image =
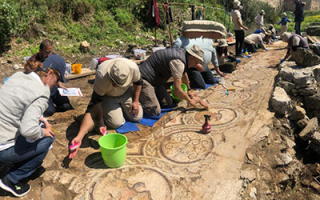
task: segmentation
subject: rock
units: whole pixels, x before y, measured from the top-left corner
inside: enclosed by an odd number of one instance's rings
[[[302,96],[310,96],[315,94],[316,92],[317,94],[317,86],[315,85],[313,86],[312,86],[305,88],[301,88],[297,90],[297,93]]]
[[[303,119],[305,118],[306,112],[302,107],[298,106],[296,106],[293,111],[293,112],[290,113],[289,118],[289,119],[294,121],[298,120]]]
[[[281,77],[283,81],[289,82],[293,82],[293,76],[294,70],[291,68],[287,67],[283,67],[283,69],[282,67],[279,73],[280,78]]]
[[[287,81],[280,81],[279,86],[284,89],[287,93],[291,93],[292,89],[296,88],[295,87],[295,84],[292,83]]]
[[[288,153],[280,153],[278,157],[275,158],[276,161],[278,166],[284,166],[289,164],[293,159]]]
[[[314,77],[315,75],[315,80],[318,82],[320,82],[320,65],[318,65],[314,67],[313,71]]]
[[[254,156],[253,158],[253,154],[250,153],[246,153],[246,155],[249,161],[253,161]]]
[[[90,43],[86,42],[88,41],[83,41],[82,43],[81,41],[80,48],[79,46],[80,51],[84,53],[89,52],[90,48]]]
[[[59,191],[55,190],[56,189],[52,186],[48,186],[44,188],[41,193],[41,200],[55,200],[58,198],[56,197],[62,195]]]
[[[246,179],[250,181],[251,182],[256,179],[256,172],[252,169],[248,169],[250,168],[242,170],[241,170],[240,174],[240,178],[242,179]]]
[[[299,133],[299,138],[300,136],[303,140],[307,140],[311,139],[312,136],[317,129],[318,127],[318,121],[316,117],[313,118],[307,122],[307,126]]]
[[[254,186],[252,189],[251,187],[250,193],[251,194],[249,194],[251,198],[256,199],[257,199],[256,194],[257,194],[257,190]]]
[[[292,103],[290,98],[287,94],[283,88],[277,87],[276,87],[272,95],[271,101],[271,105],[273,109],[273,111],[279,114],[284,115],[291,112],[293,108]]]
[[[256,136],[255,137],[255,141],[256,141],[258,142],[263,140],[268,137],[271,131],[269,127],[267,126],[262,126],[264,127],[260,128]]]
[[[286,143],[288,148],[292,148],[297,145],[296,144],[296,143],[286,136],[283,136],[283,140],[284,139]]]
[[[301,129],[305,128],[307,126],[308,120],[306,119],[301,119],[303,120],[299,120],[297,123],[298,128]]]
[[[320,95],[319,93],[311,96],[306,96],[305,99],[305,105],[308,111],[309,110],[319,110],[320,108]]]
[[[314,143],[310,143],[309,147],[315,152],[320,155],[320,146]]]
[[[288,183],[290,179],[288,175],[284,173],[281,172],[278,176],[278,182],[282,185],[286,186]]]
[[[309,85],[314,85],[316,82],[314,78],[311,76],[313,76],[313,72],[310,68],[310,71],[306,72],[294,72],[293,75],[293,81],[295,84],[297,89],[301,88],[305,88],[311,86]]]
[[[306,30],[307,34],[311,36],[320,36],[320,26],[318,25],[309,25]]]
[[[20,67],[18,64],[14,64],[13,67],[16,71],[17,70],[21,68]]]
[[[319,132],[315,132],[312,136],[311,141],[313,143],[320,146],[320,133]]]

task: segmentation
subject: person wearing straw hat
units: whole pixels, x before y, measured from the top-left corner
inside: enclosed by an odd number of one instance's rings
[[[189,79],[191,88],[196,88],[205,89],[207,83],[208,84],[214,84],[215,82],[214,76],[208,66],[211,61],[213,64],[218,75],[223,76],[225,75],[220,71],[215,49],[213,46],[214,41],[212,39],[199,37],[201,38],[187,38],[183,36],[181,36],[174,42],[173,47],[176,48],[181,48],[188,49],[192,47],[193,45],[197,45],[204,51],[203,62],[201,63],[204,68],[204,72],[199,72],[197,69],[193,68],[188,68],[187,72]]]
[[[208,109],[208,104],[196,96],[194,92],[190,91],[190,86],[187,73],[185,72],[190,68],[195,68],[200,72],[204,71],[204,67],[199,63],[203,62],[203,51],[198,45],[193,45],[192,47],[186,50],[182,48],[170,48],[156,51],[139,67],[143,81],[143,84],[140,98],[140,102],[142,105],[144,113],[151,116],[159,116],[161,113],[161,108],[171,107],[173,103],[172,97],[169,95],[165,86],[167,82],[170,78],[173,78],[173,87],[177,98],[187,100],[191,106],[196,107],[198,103]],[[181,86],[182,78],[187,86],[188,92],[184,92]]]
[[[306,40],[301,36],[297,34],[293,34],[286,32],[281,35],[281,37],[283,41],[288,43],[287,49],[288,48],[287,52],[284,58],[280,60],[280,64],[282,63],[290,57],[295,61],[297,65],[305,67],[311,66],[315,65],[320,64],[320,57],[310,50],[309,46]]]
[[[243,9],[243,6],[241,6],[241,2],[237,0],[235,0],[233,3],[233,9],[231,13],[232,17],[232,20],[234,24],[235,38],[236,36],[235,52],[236,56],[243,57],[242,50],[243,50],[245,33],[244,30],[248,30],[248,27],[244,26],[242,23],[241,15],[240,10]]]
[[[76,137],[70,142],[73,146],[76,142],[78,145],[76,150],[70,153],[69,157],[73,158],[76,154],[83,138],[89,131],[96,127],[101,134],[105,133],[108,126],[115,129],[123,125],[126,121],[137,122],[141,120],[143,115],[142,107],[139,102],[139,100],[142,84],[142,80],[138,65],[129,59],[123,58],[116,58],[102,62],[98,67],[96,73],[96,77],[93,88],[93,93],[87,109],[80,127],[80,129]]]
[[[244,41],[245,45],[244,45],[247,50],[249,53],[253,53],[256,52],[256,48],[255,47],[258,43],[264,50],[268,51],[268,50],[263,42],[264,37],[265,39],[266,34],[262,32],[258,34],[256,34],[254,33],[247,36],[246,36]],[[267,33],[269,37],[271,34],[271,33]]]
[[[284,11],[281,21],[277,24],[281,24],[281,27],[280,36],[285,32],[287,32],[288,26],[287,22],[288,24],[288,22],[291,23],[291,22],[288,18],[286,13]]]
[[[10,168],[0,180],[0,187],[18,197],[24,196],[30,191],[31,187],[25,180],[37,170],[42,165],[43,161],[47,154],[50,147],[54,141],[54,133],[50,126],[40,127],[39,123],[45,110],[48,106],[48,102],[50,94],[50,88],[55,87],[60,79],[63,79],[64,69],[54,66],[44,69],[41,62],[28,60],[24,65],[24,72],[17,72],[12,75],[0,89],[0,163],[11,164]]]
[[[259,14],[255,17],[255,22],[257,26],[258,29],[262,29],[264,25],[264,19],[265,11],[263,10],[261,10]]]
[[[230,55],[229,56],[228,49],[228,44],[226,40],[224,39],[220,39],[216,48],[217,54],[217,58],[219,63],[219,67],[222,72],[229,73],[230,73],[237,69],[236,68],[237,63],[240,63],[241,61],[241,60]]]

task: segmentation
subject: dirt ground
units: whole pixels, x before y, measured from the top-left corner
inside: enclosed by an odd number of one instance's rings
[[[61,113],[56,113],[48,119],[52,126],[61,133],[56,135],[56,139],[43,164],[46,172],[37,174],[29,180],[32,188],[29,194],[21,198],[22,199],[121,199],[215,199],[220,200],[253,199],[243,186],[245,182],[241,178],[244,169],[249,169],[247,161],[247,153],[250,152],[254,158],[258,158],[264,155],[263,160],[254,159],[255,167],[250,166],[250,170],[256,170],[258,165],[272,165],[273,153],[279,150],[279,145],[261,145],[257,139],[265,126],[274,124],[274,117],[267,107],[273,88],[274,79],[278,72],[276,66],[285,53],[285,43],[277,42],[269,46],[269,51],[264,53],[260,50],[249,59],[243,58],[236,71],[226,76],[226,87],[235,87],[236,91],[231,91],[226,96],[226,89],[220,85],[216,85],[205,90],[197,90],[197,94],[208,102],[210,109],[191,108],[183,101],[171,112],[162,117],[152,128],[138,124],[140,131],[126,133],[129,143],[127,147],[127,157],[124,166],[116,169],[107,168],[104,164],[100,154],[98,140],[101,136],[94,132],[88,134],[85,138],[76,158],[68,160],[68,143],[76,135],[80,125],[82,116],[91,97],[94,75],[83,78],[68,81],[66,87],[80,87],[84,96],[80,98],[69,98],[75,109]],[[2,57],[0,61],[0,81],[16,71],[11,67],[19,58],[11,58],[10,63]],[[205,114],[211,115],[212,132],[208,134],[201,134],[200,130],[203,123]],[[292,195],[292,190],[282,190],[276,198],[257,198],[261,199],[288,199],[288,195]],[[0,189],[0,198],[6,200],[15,199],[8,193]],[[276,184],[276,172],[273,177],[269,177],[268,185]],[[77,60],[89,63],[91,58],[88,57]],[[3,166],[2,176],[6,170]],[[297,196],[297,200],[304,196]],[[310,195],[316,191],[311,190]],[[301,195],[307,194],[301,191]],[[269,189],[273,192],[279,192]]]

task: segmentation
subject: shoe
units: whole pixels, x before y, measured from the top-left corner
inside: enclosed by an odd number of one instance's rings
[[[30,190],[31,188],[29,184],[20,182],[16,184],[13,184],[10,180],[5,177],[3,177],[0,181],[0,186],[2,189],[12,193],[14,196],[19,197],[26,195]]]

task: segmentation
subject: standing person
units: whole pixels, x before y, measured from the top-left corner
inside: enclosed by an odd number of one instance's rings
[[[224,76],[224,74],[220,71],[218,62],[215,48],[213,46],[214,41],[212,39],[206,38],[196,38],[190,39],[183,36],[181,36],[174,42],[173,47],[180,48],[188,49],[192,47],[193,45],[197,45],[204,51],[203,62],[201,63],[204,68],[204,72],[199,72],[197,69],[193,68],[188,68],[187,72],[189,79],[191,88],[198,88],[205,89],[207,83],[208,84],[214,84],[215,82],[214,77],[211,71],[208,66],[208,65],[211,61],[214,66],[216,71],[220,76]]]
[[[302,21],[304,21],[304,7],[305,3],[300,0],[294,0],[296,5],[294,13],[295,17],[295,32],[296,34],[301,35],[301,29],[300,29]]]
[[[170,48],[156,51],[139,67],[143,81],[143,83],[140,100],[145,114],[153,116],[159,116],[161,113],[161,108],[172,106],[173,102],[172,97],[168,93],[165,86],[169,78],[173,77],[173,83],[175,94],[178,98],[187,100],[194,108],[198,102],[206,108],[209,106],[193,93],[190,90],[190,86],[188,82],[188,76],[186,72],[188,68],[195,68],[200,72],[204,71],[204,67],[199,63],[203,62],[203,51],[198,45],[193,45],[192,47],[186,50],[181,48]],[[188,90],[188,93],[184,92],[181,87],[182,77],[184,76]]]
[[[259,14],[255,17],[255,22],[257,26],[258,29],[262,29],[264,25],[264,19],[265,11],[263,10],[261,10]]]
[[[288,18],[286,13],[284,11],[283,16],[281,20],[278,24],[281,24],[281,29],[280,36],[285,32],[287,32],[288,27],[288,23],[287,25],[288,21],[290,24],[291,22]]]
[[[125,58],[116,58],[105,61],[98,66],[96,73],[96,77],[93,88],[93,93],[87,109],[80,127],[80,129],[76,137],[71,142],[72,145],[78,143],[76,150],[68,156],[73,159],[81,145],[81,141],[86,134],[96,126],[102,135],[106,131],[107,126],[115,129],[123,125],[126,121],[126,119],[133,122],[141,121],[143,114],[142,106],[138,103],[142,85],[142,79],[137,64],[130,60]]]
[[[237,0],[235,0],[233,3],[233,8],[234,8],[231,13],[232,15],[232,20],[234,24],[235,38],[236,36],[235,52],[236,56],[238,56],[243,57],[242,50],[243,50],[245,33],[244,30],[248,30],[248,27],[244,26],[242,23],[241,15],[240,10],[243,9],[243,6],[241,6],[241,2]]]
[[[64,71],[54,66],[43,69],[41,62],[27,61],[24,67],[25,72],[17,72],[12,75],[0,89],[0,162],[9,164],[13,164],[9,172],[0,181],[0,187],[18,197],[25,195],[30,191],[30,185],[21,180],[28,177],[40,167],[50,147],[54,140],[54,136],[50,126],[42,128],[38,125],[43,113],[48,106],[48,102],[50,93],[50,88],[54,87],[61,78]]]

